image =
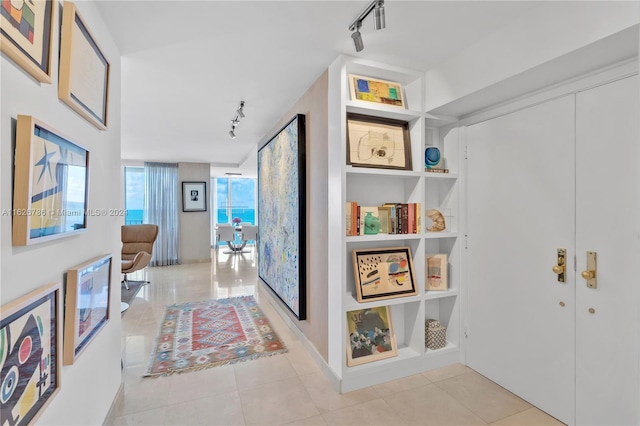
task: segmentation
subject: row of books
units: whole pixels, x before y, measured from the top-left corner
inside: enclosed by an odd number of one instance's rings
[[[382,233],[383,234],[414,234],[422,232],[422,224],[421,203],[386,203],[381,206],[361,206],[356,202],[346,202],[346,236],[353,236]],[[365,219],[369,213],[379,221],[379,226],[377,229],[370,227],[366,229]]]

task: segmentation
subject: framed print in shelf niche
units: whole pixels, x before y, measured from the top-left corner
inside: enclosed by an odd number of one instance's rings
[[[412,170],[411,151],[411,144],[408,123],[404,121],[352,113],[347,113],[347,163],[353,166],[389,169]]]
[[[64,365],[73,364],[77,358],[109,320],[109,313],[111,288],[110,284],[111,278],[112,255],[108,254],[97,257],[68,270],[67,274],[66,287],[64,330]]]
[[[391,310],[389,306],[380,306],[382,307],[369,308],[347,312],[347,326],[348,330],[347,355],[347,366],[354,366],[366,363],[397,356],[397,343],[392,323]]]
[[[352,254],[357,302],[363,302],[401,297],[414,296],[419,293],[414,275],[411,251],[410,247],[396,247],[394,248],[354,249]]]
[[[306,246],[305,231],[306,227],[305,178],[305,148],[306,138],[305,115],[298,114],[258,150],[258,221],[259,225],[258,252],[258,276],[284,304],[298,320],[306,320]]]
[[[58,95],[61,100],[99,129],[103,130],[107,129],[107,118],[109,75],[110,67],[109,63],[73,2],[65,1],[63,7],[60,53],[60,68]]]
[[[0,366],[2,385],[1,394],[2,406],[0,413],[0,424],[14,425],[33,424],[61,388],[62,325],[61,283],[54,283],[42,287],[2,307],[0,312]]]
[[[51,72],[53,40],[52,36],[55,20],[55,14],[57,2],[50,0],[38,0],[34,1],[3,1],[0,7],[0,47],[3,52],[24,70],[38,81],[44,83],[51,83]]]
[[[89,151],[78,145],[62,134],[31,116],[17,115],[13,213],[13,245],[22,246],[68,236],[86,230],[87,224],[86,219],[89,171]]]
[[[349,74],[349,87],[352,100],[360,100],[398,107],[405,108],[402,86],[398,83],[359,75]]]
[[[448,256],[445,254],[434,254],[426,256],[427,266],[426,275],[426,290],[429,291],[433,290],[442,291],[446,291],[448,288],[448,276],[447,272],[448,266]]]
[[[207,207],[206,182],[188,182],[182,182],[183,202],[183,212],[202,212],[207,211]]]

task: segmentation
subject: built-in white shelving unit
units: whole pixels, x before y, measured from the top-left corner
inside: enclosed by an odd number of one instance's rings
[[[328,156],[329,188],[329,220],[328,252],[330,269],[328,286],[329,308],[329,364],[342,393],[425,371],[460,361],[460,275],[460,186],[458,181],[460,148],[456,137],[451,137],[445,129],[455,121],[449,117],[435,117],[424,112],[425,94],[424,73],[353,58],[341,57],[329,67],[329,135],[330,147]],[[355,113],[406,121],[410,127],[412,170],[404,171],[357,167],[346,165],[346,113]],[[351,255],[354,249],[394,247],[407,246],[411,248],[415,279],[420,290],[419,295],[358,303]],[[398,356],[351,367],[346,365],[347,337],[346,312],[377,306],[390,306],[398,348]],[[391,202],[421,204],[422,232],[417,234],[345,236],[346,201],[354,201],[361,205],[373,206]],[[348,73],[402,83],[406,109],[369,102],[349,99]],[[426,291],[426,255],[436,253],[448,254],[448,291]],[[427,350],[425,343],[425,319],[435,318],[447,328],[447,346],[438,350]],[[424,171],[424,151],[426,146],[438,146],[443,154],[449,173],[430,173]],[[431,222],[424,213],[433,207],[444,213],[447,229],[443,232],[427,232]]]

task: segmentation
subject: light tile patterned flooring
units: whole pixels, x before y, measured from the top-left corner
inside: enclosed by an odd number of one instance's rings
[[[463,365],[454,365],[344,394],[336,392],[299,340],[289,329],[268,301],[260,301],[261,291],[257,286],[257,272],[254,252],[242,255],[229,255],[212,251],[212,262],[165,267],[148,268],[147,275],[152,283],[143,287],[122,319],[123,395],[116,403],[113,425],[270,425],[274,424],[313,425],[560,425],[558,421]],[[232,365],[158,378],[142,378],[165,305],[207,299],[232,297],[243,295],[254,295],[273,326],[289,349],[288,353]]]

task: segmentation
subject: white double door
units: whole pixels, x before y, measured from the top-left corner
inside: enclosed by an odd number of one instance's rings
[[[569,95],[467,127],[468,158],[467,163],[468,251],[467,334],[467,365],[565,423],[584,425],[619,425],[640,423],[640,289],[640,110],[638,78],[633,76]],[[597,252],[597,288],[589,288],[581,273],[587,270],[587,252]],[[553,270],[559,248],[566,250],[565,282],[561,284]]]

